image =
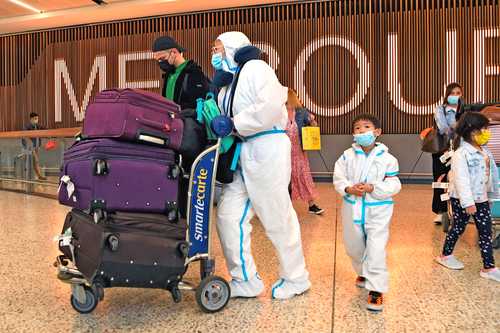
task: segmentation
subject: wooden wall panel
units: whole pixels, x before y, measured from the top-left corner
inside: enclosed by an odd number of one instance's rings
[[[340,0],[336,1],[313,1],[132,20],[5,36],[0,36],[0,131],[20,129],[31,111],[39,112],[43,124],[50,128],[72,127],[79,126],[80,110],[85,101],[92,99],[101,87],[99,81],[105,72],[105,88],[122,87],[126,81],[131,86],[144,87],[159,92],[160,70],[148,53],[155,38],[169,33],[188,49],[187,57],[194,59],[211,75],[210,56],[211,43],[222,32],[233,30],[243,31],[266,52],[264,59],[274,66],[282,83],[296,89],[308,108],[316,113],[324,134],[348,134],[353,116],[367,112],[376,114],[381,118],[385,132],[405,134],[416,133],[431,124],[434,105],[442,101],[445,83],[455,79],[464,85],[466,102],[500,100],[500,6],[498,0]],[[126,66],[120,66],[119,59],[127,59]],[[57,119],[56,110],[60,110],[61,120]]]

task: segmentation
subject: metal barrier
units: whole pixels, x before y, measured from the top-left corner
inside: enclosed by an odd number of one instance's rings
[[[24,131],[0,132],[0,190],[6,190],[38,195],[55,198],[57,194],[57,189],[59,185],[59,171],[65,149],[73,143],[75,135],[80,132],[81,128],[64,128],[60,129],[48,130]]]

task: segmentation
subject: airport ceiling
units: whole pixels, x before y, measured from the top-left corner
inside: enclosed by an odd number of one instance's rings
[[[0,8],[0,18],[4,18],[8,17],[35,14],[37,9],[42,12],[47,12],[91,6],[99,6],[94,1],[90,0],[22,0],[18,1],[2,0],[2,5]],[[104,1],[110,4],[121,1],[123,0],[106,0]],[[34,9],[23,7],[23,4],[30,6]]]
[[[286,2],[295,2],[291,0],[103,0],[0,0],[0,35],[13,34],[28,31],[34,31],[68,26],[94,23],[134,18],[219,9]],[[98,2],[104,2],[101,6]]]

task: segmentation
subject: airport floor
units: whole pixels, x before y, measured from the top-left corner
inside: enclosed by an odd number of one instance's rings
[[[478,277],[481,264],[475,227],[470,224],[454,253],[466,264],[464,271],[449,271],[433,262],[433,257],[439,254],[445,234],[432,223],[433,216],[430,210],[431,192],[428,185],[405,185],[401,194],[397,196],[388,251],[388,262],[390,273],[390,292],[386,295],[384,312],[371,313],[364,309],[367,293],[354,286],[355,275],[343,248],[341,220],[339,216],[341,201],[330,184],[318,184],[319,203],[326,211],[323,216],[308,215],[306,204],[296,203],[301,225],[304,250],[313,286],[308,293],[287,301],[272,301],[270,287],[278,277],[278,263],[271,244],[259,223],[255,221],[253,235],[253,252],[261,276],[267,287],[266,293],[257,299],[243,299],[231,300],[226,309],[219,313],[210,315],[200,312],[192,293],[184,292],[182,302],[176,305],[167,292],[159,290],[127,289],[106,289],[105,298],[91,315],[80,315],[73,310],[69,302],[70,287],[60,282],[52,265],[58,250],[53,238],[60,230],[68,209],[59,205],[55,200],[0,191],[0,332],[214,332],[315,332],[500,332],[500,284]],[[217,274],[228,277],[217,236],[213,234]],[[198,266],[194,264],[186,275],[196,281],[198,274]],[[496,265],[500,266],[500,250],[495,250]]]

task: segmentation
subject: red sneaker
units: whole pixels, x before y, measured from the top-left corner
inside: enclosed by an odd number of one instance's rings
[[[383,294],[378,292],[372,291],[370,291],[368,296],[367,305],[367,309],[371,311],[376,311],[378,312],[383,310]]]
[[[361,276],[358,276],[356,279],[355,283],[358,288],[365,288],[366,280],[367,279]]]

